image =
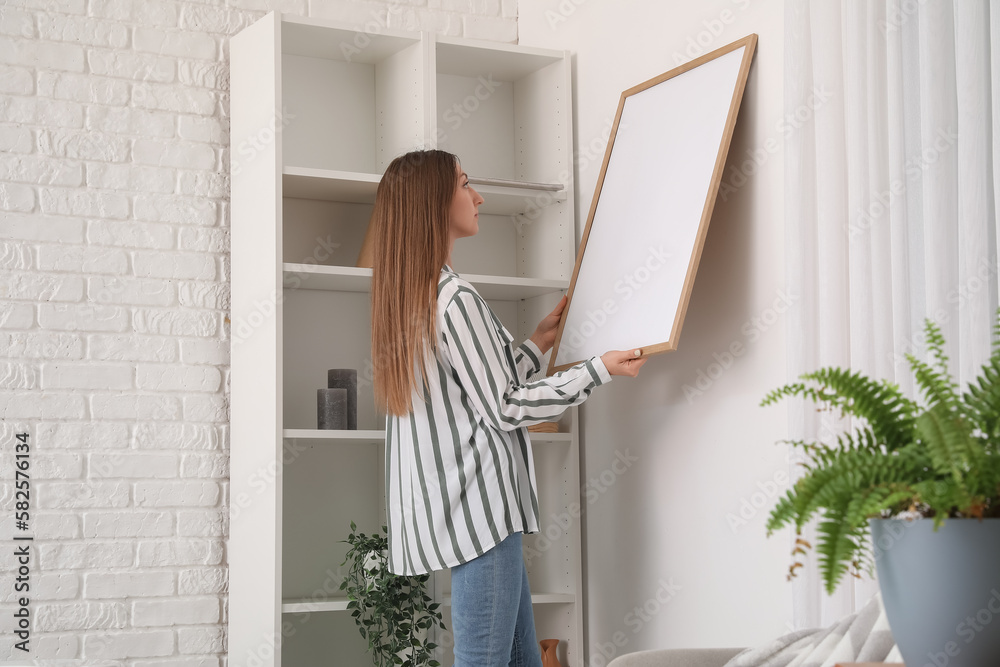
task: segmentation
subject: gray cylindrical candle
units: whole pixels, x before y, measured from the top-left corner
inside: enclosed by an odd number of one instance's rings
[[[347,389],[347,429],[353,430],[357,429],[357,369],[328,369],[328,387],[333,388],[342,388]]]
[[[318,429],[346,429],[348,424],[347,416],[348,412],[347,390],[343,388],[319,388],[317,395]]]

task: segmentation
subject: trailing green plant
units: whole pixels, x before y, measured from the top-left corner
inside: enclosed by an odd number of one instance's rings
[[[862,571],[872,573],[874,564],[868,525],[869,518],[889,518],[905,513],[933,518],[935,531],[948,518],[1000,517],[1000,313],[998,309],[991,355],[974,381],[963,392],[951,376],[941,331],[930,319],[925,320],[926,343],[932,360],[929,364],[910,354],[905,355],[924,399],[920,403],[905,396],[896,384],[832,366],[801,375],[800,380],[769,392],[760,405],[770,405],[786,397],[799,396],[817,403],[821,409],[856,418],[854,431],[839,436],[835,445],[814,441],[785,441],[805,452],[804,473],[773,508],[766,526],[769,535],[789,524],[795,525],[796,539],[788,578],[794,577],[811,544],[802,538],[802,529],[814,516],[819,515],[816,550],[826,590],[831,593],[847,571],[859,578]]]
[[[339,589],[346,591],[349,601],[347,607],[352,613],[361,635],[368,641],[368,651],[372,653],[377,666],[398,665],[405,667],[440,667],[440,663],[432,658],[432,652],[438,646],[429,640],[429,630],[435,626],[445,629],[438,603],[434,603],[427,593],[428,575],[402,576],[394,574],[388,568],[388,544],[387,527],[382,525],[382,534],[367,535],[357,531],[356,523],[351,521],[351,533],[346,541],[350,546],[342,565],[349,564],[348,574]]]

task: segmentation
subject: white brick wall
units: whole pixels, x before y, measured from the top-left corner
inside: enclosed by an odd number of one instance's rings
[[[517,41],[517,0],[0,0],[0,485],[0,537],[8,544],[14,530],[13,434],[27,430],[35,446],[32,452],[31,654],[13,650],[14,562],[6,553],[0,560],[0,658],[72,658],[133,667],[220,667],[226,664],[228,485],[229,286],[228,281],[228,38],[272,9],[344,21],[358,27],[421,30],[507,42]]]

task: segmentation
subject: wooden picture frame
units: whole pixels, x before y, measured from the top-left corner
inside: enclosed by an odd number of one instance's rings
[[[643,358],[676,349],[756,45],[757,34],[749,35],[622,92],[569,288],[568,297],[551,354],[547,374],[562,370],[609,350],[641,349]]]

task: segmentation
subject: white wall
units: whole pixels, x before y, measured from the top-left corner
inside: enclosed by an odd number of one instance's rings
[[[0,420],[0,526],[6,543],[15,532],[13,472],[15,433],[30,433],[32,490],[31,613],[30,658],[111,658],[134,667],[210,667],[225,664],[227,595],[229,327],[228,38],[272,9],[339,20],[375,32],[386,26],[510,42],[517,41],[516,0],[418,0],[411,2],[324,0],[151,0],[2,0],[0,12]],[[6,551],[0,565],[0,659],[26,657],[14,647],[14,556]]]
[[[699,2],[644,0],[522,0],[519,6],[519,44],[572,50],[574,63],[579,238],[588,215],[609,132],[623,90],[750,33],[758,33],[759,41],[678,350],[649,360],[637,378],[617,378],[582,406],[587,510],[585,517],[590,665],[604,665],[610,656],[650,648],[746,646],[764,642],[789,630],[792,586],[785,579],[791,548],[787,531],[767,539],[763,524],[779,493],[787,488],[786,448],[775,443],[787,434],[785,407],[757,407],[765,392],[785,382],[782,174],[782,3],[759,0],[715,0]]]

